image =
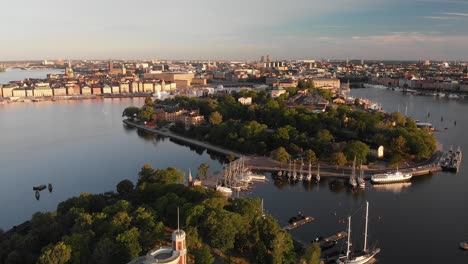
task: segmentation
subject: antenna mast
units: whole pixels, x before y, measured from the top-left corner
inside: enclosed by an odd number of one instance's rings
[[[366,201],[366,218],[365,231],[364,242],[364,246],[363,251],[366,252],[367,250],[367,240],[368,224],[368,211],[369,203],[370,202]]]

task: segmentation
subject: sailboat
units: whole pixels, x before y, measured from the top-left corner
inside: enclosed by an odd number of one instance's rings
[[[360,174],[358,178],[357,179],[358,184],[360,189],[365,189],[365,182],[364,175],[364,171],[362,167],[362,163],[361,161],[360,168]]]
[[[296,181],[297,179],[297,173],[295,169],[295,161],[293,164],[293,174],[292,172],[293,181]]]
[[[302,181],[303,180],[303,176],[302,172],[303,166],[304,165],[302,161],[301,162],[299,177],[299,179],[298,177],[299,181]]]
[[[320,166],[318,160],[317,163],[317,168],[316,181],[317,183],[320,182]]]
[[[357,187],[356,174],[356,170],[355,172],[356,166],[356,157],[354,157],[353,165],[352,170],[352,174],[349,179],[349,183],[353,188]]]
[[[369,262],[374,256],[380,252],[380,248],[376,248],[371,250],[367,248],[367,242],[368,220],[368,216],[369,202],[366,202],[366,217],[364,243],[363,249],[364,250],[352,253],[350,252],[351,242],[351,216],[348,217],[348,227],[347,246],[346,255],[341,257],[337,259],[336,263],[345,264],[364,264]]]
[[[290,179],[291,175],[291,161],[289,161],[288,166],[287,178]]]
[[[311,167],[310,161],[309,163],[308,169],[308,173],[306,179],[306,180],[310,182],[312,178]]]

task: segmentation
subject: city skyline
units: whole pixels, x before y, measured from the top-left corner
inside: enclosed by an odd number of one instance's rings
[[[40,59],[155,59],[194,60],[201,59],[224,60],[258,60],[261,55],[269,54],[275,59],[313,59],[326,58],[335,59],[416,60],[420,59],[441,60],[465,60],[468,49],[468,1],[416,0],[409,1],[367,0],[333,0],[325,2],[299,0],[287,2],[259,0],[252,2],[242,0],[221,4],[217,1],[207,0],[194,3],[190,1],[166,2],[140,0],[131,4],[121,1],[98,1],[84,0],[73,6],[65,6],[57,0],[41,1],[22,0],[9,3],[0,19],[4,26],[0,32],[6,37],[0,44],[0,61]]]

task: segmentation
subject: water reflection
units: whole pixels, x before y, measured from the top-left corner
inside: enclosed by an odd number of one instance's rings
[[[410,182],[404,182],[400,183],[382,184],[373,185],[373,189],[374,189],[377,191],[384,191],[396,193],[400,193],[411,186],[413,184]]]

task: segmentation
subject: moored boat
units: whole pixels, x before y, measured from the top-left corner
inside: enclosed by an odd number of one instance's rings
[[[43,185],[34,186],[33,189],[35,191],[41,191],[45,189],[46,189],[46,185],[42,184]]]
[[[374,174],[371,178],[371,182],[375,184],[395,183],[399,182],[403,182],[410,181],[412,177],[412,173],[403,173],[397,170],[396,172],[392,173],[389,172],[381,174]]]
[[[460,244],[460,248],[464,250],[468,250],[468,243],[467,242],[463,242],[461,243]]]
[[[216,189],[218,191],[224,195],[229,196],[233,194],[231,193],[233,193],[231,188],[226,187],[222,186],[217,186]]]
[[[39,200],[40,198],[40,191],[36,190],[35,195],[36,199]]]
[[[48,187],[49,192],[52,192],[53,191],[53,187],[51,183],[50,184],[49,182]]]

